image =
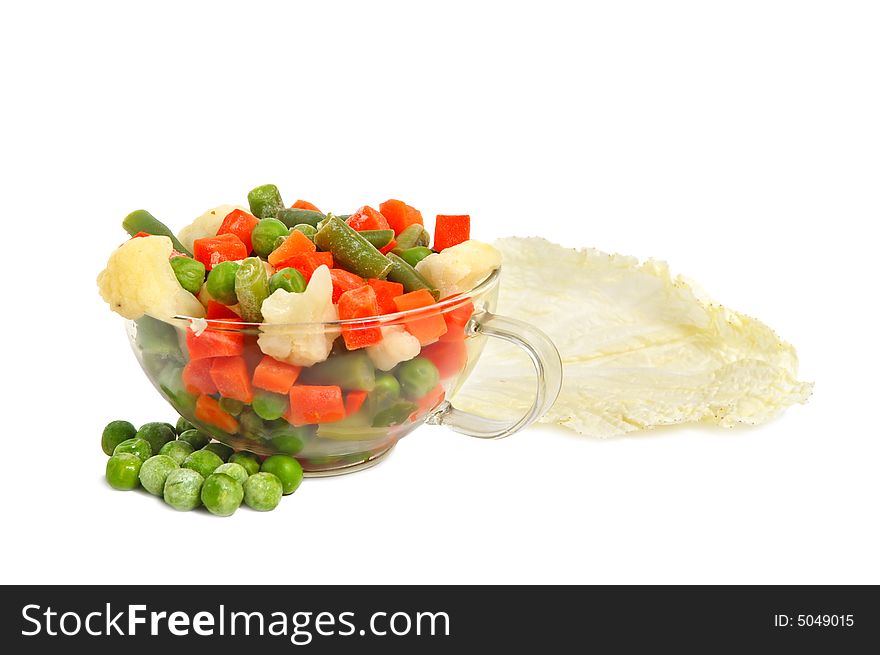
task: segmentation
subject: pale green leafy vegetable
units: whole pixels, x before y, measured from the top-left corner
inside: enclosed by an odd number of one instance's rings
[[[798,360],[794,348],[777,337],[766,325],[701,298],[682,278],[672,279],[666,264],[590,250],[567,249],[539,238],[508,238],[495,242],[504,259],[498,313],[534,323],[554,340],[563,359],[565,381],[559,399],[542,422],[558,424],[583,434],[606,437],[658,426],[701,422],[729,427],[739,424],[759,424],[771,419],[791,404],[806,402],[813,384],[797,381]],[[460,408],[496,417],[525,412],[534,395],[533,373],[527,359],[508,346],[494,347],[486,352],[454,402]]]

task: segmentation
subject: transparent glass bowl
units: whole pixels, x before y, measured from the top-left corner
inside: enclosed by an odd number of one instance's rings
[[[448,298],[430,307],[372,318],[330,322],[271,325],[212,320],[202,333],[193,332],[194,319],[181,316],[164,322],[147,316],[127,323],[127,330],[134,353],[151,382],[181,416],[215,439],[234,448],[264,455],[283,453],[297,457],[307,475],[331,475],[361,469],[378,461],[404,436],[425,422],[447,425],[455,431],[484,439],[508,436],[540,417],[554,402],[561,386],[562,368],[557,350],[544,334],[528,324],[494,315],[500,275],[498,270],[471,291]],[[211,364],[239,366],[242,378],[253,378],[254,368],[265,358],[257,339],[265,334],[298,340],[324,338],[334,346],[326,362],[302,369],[294,385],[340,386],[348,412],[343,419],[309,423],[310,407],[289,406],[295,395],[276,393],[268,407],[223,396],[221,392],[241,396],[241,392],[218,389],[212,381]],[[531,410],[517,421],[495,421],[457,410],[446,400],[456,392],[478,360],[488,335],[513,342],[527,351],[537,370],[537,393]],[[439,382],[428,390],[425,384],[404,384],[401,391],[395,382],[405,378],[401,365],[387,372],[374,369],[364,350],[347,351],[340,335],[396,326],[418,332],[419,321],[436,323],[442,319],[448,328],[439,341],[423,346],[419,357],[429,360],[439,372]],[[277,413],[286,401],[283,416]]]

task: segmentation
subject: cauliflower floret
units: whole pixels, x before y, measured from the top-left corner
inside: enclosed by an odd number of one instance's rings
[[[195,239],[210,237],[215,236],[226,216],[235,209],[248,210],[244,207],[237,205],[223,204],[207,211],[197,218],[190,224],[181,229],[178,235],[178,239],[188,250],[192,251]]]
[[[128,319],[136,320],[146,314],[159,319],[166,319],[178,315],[204,317],[205,309],[195,296],[181,287],[169,262],[173,247],[170,238],[163,236],[149,236],[130,239],[111,254],[106,267],[97,278],[100,294],[113,310]]]
[[[381,327],[382,340],[376,344],[366,348],[367,354],[377,369],[384,371],[389,371],[401,362],[411,360],[420,353],[421,348],[419,340],[401,326]]]
[[[416,270],[438,289],[441,299],[457,293],[469,291],[501,265],[501,253],[492,246],[475,240],[468,240],[427,257],[417,264]]]
[[[327,359],[339,330],[311,324],[338,320],[337,308],[332,301],[332,279],[327,266],[320,266],[313,274],[304,293],[291,293],[279,288],[261,304],[264,321],[258,341],[259,346],[263,353],[296,366],[310,366]]]

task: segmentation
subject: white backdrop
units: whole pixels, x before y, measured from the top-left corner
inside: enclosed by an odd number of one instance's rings
[[[880,20],[872,2],[678,2],[532,3],[445,2],[430,10],[421,3],[26,3],[0,8],[4,297],[4,509],[0,579],[4,582],[624,582],[879,582],[877,389],[878,347],[876,252],[880,169]],[[230,519],[173,511],[146,494],[114,492],[104,485],[99,433],[108,419],[171,420],[174,414],[148,384],[130,352],[121,321],[99,299],[93,279],[123,235],[118,223],[127,212],[144,206],[177,228],[220,202],[242,202],[251,186],[272,181],[289,197],[340,210],[399,196],[427,214],[470,212],[476,238],[539,234],[560,242],[664,260],[698,282],[717,300],[765,321],[800,349],[803,379],[817,381],[814,398],[766,427],[731,431],[680,428],[602,442],[540,427],[499,442],[482,442],[426,426],[402,442],[388,461],[369,471],[337,479],[308,481],[270,515],[242,510]]]

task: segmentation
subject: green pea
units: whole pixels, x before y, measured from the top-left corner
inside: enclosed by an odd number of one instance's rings
[[[351,352],[337,355],[329,358],[324,361],[302,370],[300,378],[303,384],[324,386],[329,385],[338,385],[344,390],[356,390],[371,391],[375,384],[375,368],[368,355],[362,349]]]
[[[207,290],[210,296],[217,301],[225,305],[235,305],[238,301],[236,295],[235,286],[236,274],[240,265],[238,261],[226,261],[215,265],[208,274],[207,281]]]
[[[221,409],[234,416],[238,416],[244,408],[245,403],[237,399],[222,397],[219,401],[219,405]]]
[[[201,502],[213,514],[220,516],[230,516],[237,510],[243,500],[243,489],[241,484],[226,474],[220,473],[214,473],[206,478],[201,490]]]
[[[293,268],[288,267],[279,270],[269,278],[269,296],[279,288],[291,293],[301,293],[305,291],[306,287],[305,279],[301,272]]]
[[[235,293],[238,300],[241,316],[246,322],[258,323],[262,321],[261,307],[263,302],[269,295],[269,286],[267,272],[262,260],[256,257],[250,257],[242,261],[235,275]]]
[[[423,357],[418,357],[399,364],[396,370],[397,377],[400,383],[403,396],[408,399],[415,400],[424,396],[438,384],[440,377],[437,367],[429,360]]]
[[[218,442],[211,442],[202,449],[204,450],[212,452],[225,462],[234,453],[233,449],[225,444]]]
[[[259,460],[257,458],[255,454],[245,451],[240,451],[231,455],[228,461],[229,464],[237,464],[244,468],[248,475],[253,475],[259,472],[260,466]]]
[[[261,257],[267,257],[273,251],[275,242],[278,237],[287,236],[289,228],[281,221],[275,218],[263,218],[254,228],[251,234],[251,238],[254,252]]]
[[[158,453],[162,446],[169,442],[174,440],[177,436],[174,426],[163,422],[150,422],[142,425],[138,431],[136,436],[146,440],[150,445],[153,453]]]
[[[160,449],[159,454],[170,457],[172,459],[180,466],[185,460],[194,450],[193,446],[188,442],[180,440],[176,440],[166,444]]]
[[[215,453],[209,450],[203,450],[195,451],[184,460],[181,468],[191,469],[199,473],[202,477],[206,477],[214,472],[215,469],[224,463],[222,459]]]
[[[121,453],[112,455],[107,461],[105,475],[107,481],[112,488],[119,490],[131,490],[137,488],[139,484],[138,475],[143,461],[136,455],[129,453]]]
[[[294,458],[286,455],[276,454],[268,457],[264,460],[261,466],[261,472],[273,473],[281,482],[284,495],[288,495],[296,491],[302,481],[303,475],[302,465]]]
[[[194,509],[199,506],[201,502],[200,498],[204,477],[196,471],[186,468],[171,470],[166,479],[163,491],[163,496],[166,503],[173,508],[179,511],[186,511]]]
[[[176,433],[179,435],[186,431],[192,429],[196,428],[184,418],[180,417],[177,422],[175,428]]]
[[[306,442],[314,436],[315,430],[314,426],[292,426],[284,420],[284,424],[272,429],[270,439],[271,444],[276,451],[283,454],[294,455],[300,452],[304,447]]]
[[[281,418],[287,410],[289,402],[287,396],[266,391],[256,390],[253,397],[252,406],[253,411],[261,418],[265,420],[275,420]]]
[[[294,226],[291,230],[299,231],[312,240],[314,240],[315,235],[317,232],[317,228],[311,224],[305,223],[301,223]]]
[[[262,437],[266,429],[262,419],[254,413],[255,412],[249,407],[244,409],[239,417],[240,432],[250,439],[258,439]]]
[[[179,468],[178,464],[175,460],[168,456],[160,454],[149,458],[142,464],[138,475],[140,483],[149,493],[159,496],[163,495],[164,487],[167,477],[171,471]]]
[[[252,509],[259,511],[270,511],[277,507],[283,493],[283,486],[279,478],[272,473],[260,472],[249,477],[243,485],[244,499],[245,504]]]
[[[183,256],[175,256],[170,259],[169,262],[181,287],[193,294],[198,294],[205,279],[205,266],[200,262],[192,258]]]
[[[369,396],[370,403],[372,408],[377,409],[386,407],[392,404],[399,399],[401,392],[400,382],[390,373],[384,372],[377,372],[375,380],[375,385],[373,390]]]
[[[188,443],[195,451],[200,450],[210,443],[210,437],[204,433],[196,429],[189,429],[180,434],[178,440]]]
[[[249,475],[248,471],[241,465],[237,463],[226,463],[218,467],[214,472],[214,474],[223,474],[232,478],[241,484],[243,484],[248,479]]]
[[[253,215],[261,219],[269,217],[274,217],[280,210],[284,209],[284,204],[279,189],[274,184],[265,184],[257,187],[251,190],[247,196],[250,210]]]
[[[429,248],[421,246],[414,247],[405,250],[399,255],[403,260],[411,266],[414,267],[421,261],[433,253],[433,251]]]
[[[378,412],[374,417],[372,423],[372,427],[388,427],[401,424],[407,421],[410,415],[417,410],[418,405],[412,402],[400,401]]]
[[[145,461],[152,456],[152,449],[148,441],[142,438],[135,437],[127,440],[117,445],[112,454],[115,455],[124,454],[132,454],[138,457],[141,461]]]
[[[107,424],[102,433],[101,443],[103,452],[108,456],[112,455],[115,448],[122,442],[135,437],[137,430],[130,422],[122,420],[114,420]]]

